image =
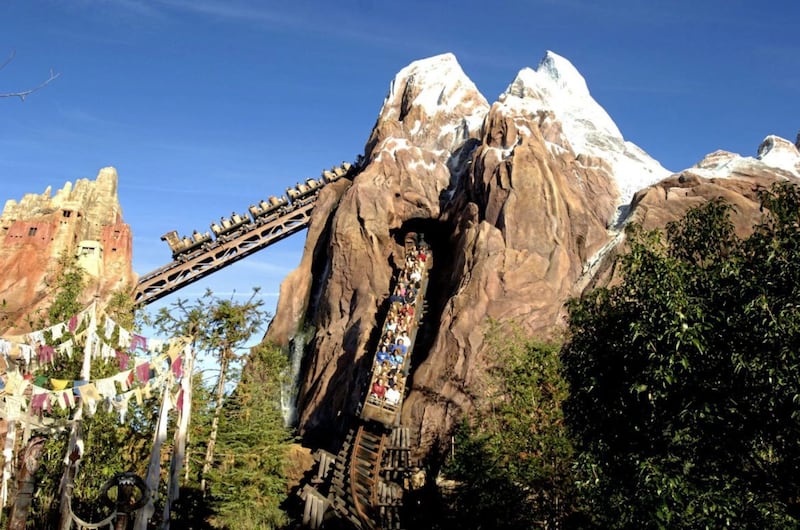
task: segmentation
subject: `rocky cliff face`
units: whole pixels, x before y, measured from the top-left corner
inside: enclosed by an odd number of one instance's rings
[[[0,323],[0,332],[27,332],[28,317],[38,310],[48,308],[53,290],[48,288],[58,273],[59,259],[63,256],[76,256],[88,274],[89,286],[84,302],[89,303],[96,295],[102,302],[112,291],[136,283],[132,267],[132,235],[129,226],[123,222],[117,194],[117,174],[115,168],[108,167],[100,170],[96,180],[80,179],[73,185],[69,182],[53,196],[50,187],[41,195],[27,194],[20,201],[8,200],[0,218],[0,293],[5,305],[0,311],[4,318]]]
[[[363,392],[390,290],[390,280],[402,264],[402,243],[405,232],[423,232],[435,256],[425,315],[411,359],[413,369],[401,421],[418,435],[419,457],[435,449],[482,391],[479,380],[486,367],[483,336],[488,319],[513,320],[540,337],[552,336],[563,327],[564,301],[608,274],[610,259],[623,243],[621,225],[632,218],[648,227],[661,227],[695,204],[722,195],[737,205],[742,227],[750,226],[758,214],[754,190],[779,178],[797,178],[800,159],[794,144],[769,136],[754,160],[727,153],[714,153],[694,167],[673,175],[623,136],[606,112],[593,100],[582,77],[569,62],[549,51],[536,70],[524,68],[495,103],[489,105],[449,54],[412,63],[395,77],[367,144],[360,173],[351,181],[339,181],[323,189],[315,209],[301,265],[283,283],[278,308],[266,338],[305,352],[297,404],[299,427],[310,438],[330,439],[348,426],[341,418],[355,412]]]

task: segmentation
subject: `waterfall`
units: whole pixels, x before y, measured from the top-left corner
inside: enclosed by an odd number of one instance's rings
[[[297,411],[296,407],[297,395],[299,387],[300,371],[306,345],[309,339],[314,336],[315,331],[315,327],[308,327],[294,335],[290,342],[288,349],[288,366],[281,389],[281,410],[285,426],[291,427],[295,425],[297,421]]]

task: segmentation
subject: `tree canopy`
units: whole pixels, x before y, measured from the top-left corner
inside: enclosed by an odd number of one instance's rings
[[[570,303],[570,334],[562,356],[571,391],[564,410],[591,479],[584,482],[598,525],[609,528],[784,528],[800,526],[800,279],[800,190],[785,182],[761,193],[764,217],[748,238],[737,238],[730,216],[732,206],[713,200],[666,227],[665,235],[632,227],[628,230],[630,252],[621,259],[622,279],[616,286],[596,290]]]
[[[577,524],[578,513],[575,483],[572,467],[574,454],[565,426],[561,405],[567,394],[567,386],[562,376],[558,345],[542,343],[528,338],[512,323],[491,322],[486,337],[493,367],[485,377],[485,394],[479,399],[477,412],[456,430],[452,453],[445,466],[445,475],[457,482],[449,501],[448,527],[469,528],[499,528],[514,529],[571,527]]]

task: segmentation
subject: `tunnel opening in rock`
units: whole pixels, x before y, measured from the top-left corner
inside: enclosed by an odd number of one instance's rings
[[[410,219],[391,234],[402,249],[402,244],[409,233],[422,234],[425,242],[429,245],[432,256],[432,266],[429,271],[427,290],[412,353],[408,383],[409,389],[413,383],[413,376],[415,368],[425,361],[428,356],[438,331],[438,325],[443,309],[453,290],[453,244],[451,240],[452,228],[449,224],[438,220],[428,218],[424,219]],[[398,263],[403,263],[401,258]]]

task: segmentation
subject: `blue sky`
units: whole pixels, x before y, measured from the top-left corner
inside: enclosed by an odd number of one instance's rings
[[[413,1],[342,0],[331,2],[302,0],[265,2],[237,0],[5,0],[0,18],[0,58],[14,51],[17,57],[0,72],[0,93],[36,86],[53,68],[61,77],[24,101],[0,98],[0,199],[15,199],[81,178],[94,178],[102,166],[117,167],[123,215],[134,231],[134,269],[141,275],[169,261],[169,249],[158,237],[173,228],[185,234],[235,210],[243,213],[249,205],[362,152],[393,75],[411,61],[449,51],[491,103],[523,67],[534,67],[548,48],[570,60],[584,76],[593,96],[607,110],[624,135],[674,172],[692,165],[717,148],[752,156],[767,133],[794,140],[800,126],[800,1],[778,0],[765,4],[742,0],[656,1],[645,0]],[[208,287],[222,295],[260,285],[268,307],[273,309],[280,280],[298,264],[305,236],[299,234],[180,292],[182,298],[195,296]]]

